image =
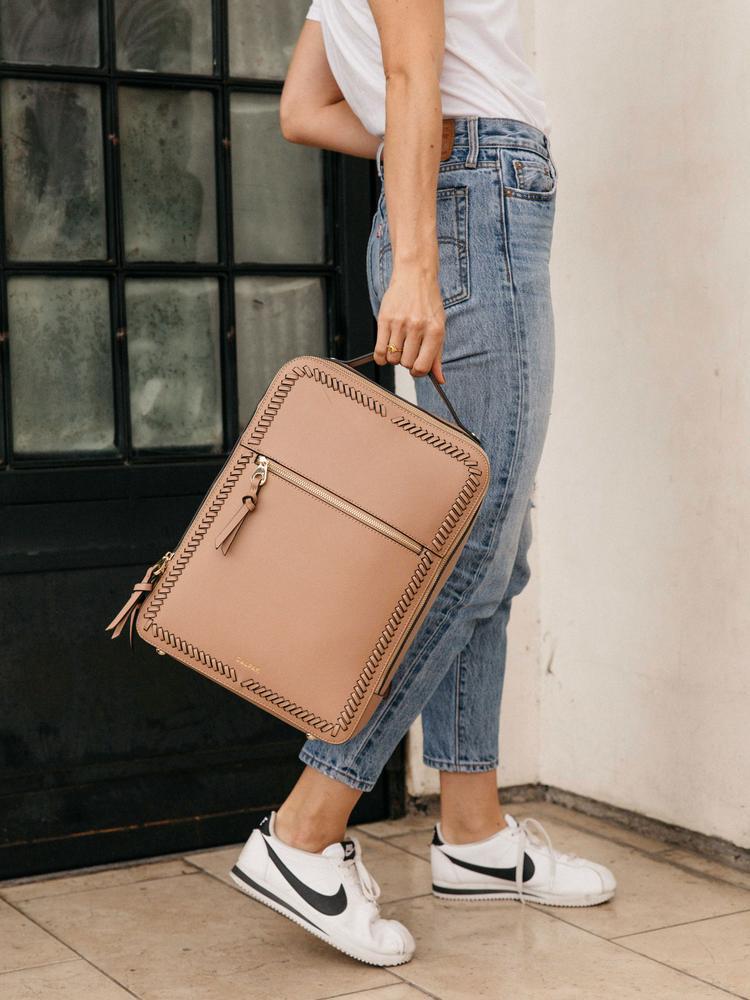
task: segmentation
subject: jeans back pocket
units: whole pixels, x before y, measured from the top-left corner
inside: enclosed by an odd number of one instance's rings
[[[439,256],[439,277],[443,304],[446,309],[469,298],[470,292],[468,234],[468,188],[464,186],[440,187],[437,191],[436,219]],[[382,238],[379,253],[379,272],[381,295],[387,288],[392,274],[392,247],[384,212]]]

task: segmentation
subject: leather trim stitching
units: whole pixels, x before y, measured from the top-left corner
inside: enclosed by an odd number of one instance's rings
[[[479,466],[468,451],[448,441],[432,431],[404,417],[392,417],[391,422],[421,440],[464,464],[469,471],[468,476],[456,499],[447,513],[430,544],[430,548],[437,551],[447,542],[452,532],[467,509],[481,482],[482,472]]]
[[[311,378],[342,394],[380,416],[387,416],[387,410],[383,403],[325,370],[309,365],[293,367],[280,381],[270,398],[247,441],[249,445],[258,445],[262,440],[294,384],[301,378],[306,377]]]

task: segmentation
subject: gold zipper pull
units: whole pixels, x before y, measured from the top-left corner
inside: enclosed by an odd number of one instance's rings
[[[163,554],[154,566],[152,574],[153,578],[155,579],[161,576],[165,570],[168,562],[173,557],[174,553],[170,551]]]

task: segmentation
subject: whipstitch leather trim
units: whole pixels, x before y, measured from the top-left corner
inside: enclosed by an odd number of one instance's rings
[[[270,427],[281,406],[295,383],[302,377],[311,378],[342,394],[384,418],[388,411],[383,403],[354,386],[321,368],[308,365],[293,367],[280,381],[270,398],[247,441],[251,445],[259,444]]]
[[[482,472],[479,466],[468,451],[448,441],[430,430],[419,425],[403,416],[391,418],[391,422],[419,439],[461,462],[469,470],[467,478],[456,499],[449,510],[430,544],[430,548],[438,551],[445,543],[469,505],[481,482]]]

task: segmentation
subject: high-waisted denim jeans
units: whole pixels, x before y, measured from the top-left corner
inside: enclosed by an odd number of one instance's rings
[[[453,154],[440,165],[437,200],[440,276],[446,319],[443,365],[448,395],[464,423],[479,436],[492,464],[489,490],[460,557],[394,675],[391,691],[359,734],[340,746],[308,738],[299,754],[302,761],[355,788],[370,791],[397,744],[419,714],[423,714],[424,764],[445,771],[485,771],[497,768],[499,715],[506,657],[506,631],[512,600],[527,583],[531,496],[550,413],[554,360],[554,325],[550,294],[549,267],[557,178],[546,135],[537,128],[514,119],[467,118],[457,121]],[[389,281],[392,263],[386,207],[382,191],[371,229],[367,256],[370,294],[375,314]],[[450,416],[427,377],[416,379],[418,405],[448,420]]]

